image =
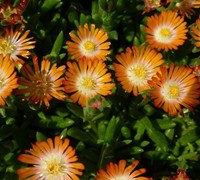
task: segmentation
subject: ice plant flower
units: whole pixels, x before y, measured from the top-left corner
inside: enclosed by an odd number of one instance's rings
[[[0,55],[0,88],[0,106],[4,106],[5,104],[5,99],[12,93],[13,89],[14,89],[18,87],[17,79],[15,69],[15,64],[11,61],[10,60],[8,55],[4,57],[2,56],[4,55]]]
[[[183,169],[179,169],[178,168],[177,173],[173,178],[173,180],[191,180],[184,170]]]
[[[120,54],[116,55],[116,58],[119,63],[113,63],[116,79],[121,83],[122,87],[126,92],[131,93],[133,90],[133,94],[136,96],[140,93],[142,93],[142,91],[150,89],[150,85],[146,82],[149,80],[154,76],[155,76],[158,71],[160,71],[160,66],[165,62],[162,58],[162,54],[158,53],[154,50],[148,47],[142,46],[140,50],[137,46],[133,46],[131,50],[131,48],[127,48],[125,54],[124,52]]]
[[[19,179],[25,179],[29,180],[30,179],[39,180],[43,179],[52,180],[79,180],[79,176],[83,175],[84,166],[82,163],[78,162],[78,158],[76,154],[75,149],[71,146],[70,145],[70,140],[66,138],[62,140],[59,136],[57,136],[53,139],[49,138],[45,141],[36,142],[35,144],[32,144],[32,149],[28,150],[25,150],[26,154],[21,154],[18,156],[18,160],[23,163],[30,165],[31,166],[23,167],[17,170],[17,173],[19,177]]]
[[[53,97],[59,100],[65,100],[66,98],[64,91],[63,83],[64,77],[61,77],[64,73],[66,67],[63,65],[59,67],[58,68],[56,63],[55,62],[52,66],[49,59],[44,57],[41,63],[41,69],[39,68],[37,55],[33,56],[33,59],[34,71],[29,64],[24,64],[22,68],[21,67],[21,72],[24,77],[19,77],[19,82],[18,80],[19,85],[23,86],[15,91],[15,94],[20,95],[25,95],[25,98],[31,102],[42,105],[43,103],[48,107],[50,106],[49,102],[52,98]]]
[[[24,22],[22,15],[22,13],[23,13],[28,2],[28,0],[21,0],[21,2],[20,2],[15,6],[12,5],[10,1],[11,0],[6,0],[6,2],[4,1],[0,3],[0,16],[1,24],[4,25],[11,24],[9,25],[19,24],[23,24]]]
[[[184,43],[187,38],[186,33],[189,31],[186,27],[186,22],[184,22],[184,18],[179,16],[177,12],[169,11],[162,11],[161,14],[155,14],[152,16],[147,18],[147,27],[145,27],[145,30],[147,34],[146,37],[146,42],[150,44],[151,47],[160,50],[168,51],[173,49],[177,50],[180,45],[184,44]]]
[[[8,28],[7,26],[4,30],[4,33],[0,34],[0,54],[3,54],[3,56],[10,55],[10,59],[16,63],[24,64],[24,60],[21,59],[20,56],[24,58],[28,58],[30,54],[31,54],[29,50],[34,49],[35,45],[35,41],[31,40],[34,38],[32,37],[28,37],[30,31],[28,30],[23,33],[21,30],[17,29],[14,30],[13,27]]]
[[[136,166],[140,163],[138,162],[140,161],[136,160],[131,164],[132,165],[126,166],[126,161],[124,160],[120,160],[118,164],[110,162],[106,167],[106,171],[102,169],[99,170],[96,177],[96,180],[152,180],[152,178],[145,177],[141,176],[140,175],[144,174],[146,171],[145,167],[138,170],[135,170]]]
[[[195,12],[193,8],[200,8],[200,0],[181,0],[181,1],[176,3],[175,7],[175,11],[177,11],[183,16],[185,16],[189,18],[191,15],[195,14]]]
[[[66,73],[64,84],[66,94],[67,93],[71,93],[70,98],[73,102],[77,102],[83,107],[85,107],[89,99],[90,99],[98,95],[104,96],[112,94],[112,90],[115,85],[116,84],[112,83],[111,75],[112,74],[107,72],[106,64],[102,61],[97,59],[95,59],[92,61],[88,61],[88,59],[84,57],[79,59],[76,61],[72,62],[68,61],[67,63],[68,69]]]
[[[78,27],[78,30],[76,34],[75,34],[72,32],[69,33],[70,36],[72,41],[67,41],[66,43],[68,47],[67,52],[71,55],[71,59],[76,59],[80,58],[84,56],[91,60],[96,59],[102,60],[106,60],[106,56],[110,53],[109,48],[111,43],[106,40],[108,40],[108,36],[106,32],[101,28],[96,28],[94,24],[91,24],[89,27],[87,23],[83,27],[81,26]]]
[[[192,31],[191,36],[192,34],[192,37],[195,41],[195,45],[196,47],[200,47],[200,15],[199,17],[196,21],[196,24],[191,27]]]
[[[198,78],[200,82],[200,64],[199,64],[195,66],[190,66],[190,67],[193,71],[193,72]]]
[[[161,0],[144,0],[145,5],[144,9],[144,13],[147,12],[145,13],[152,11],[161,6],[164,6],[170,2],[172,1],[170,0],[163,0],[165,1]]]
[[[151,97],[151,98],[154,102],[154,105],[159,108],[161,108],[162,107],[165,112],[169,113],[169,115],[173,116],[177,116],[179,112],[182,116],[183,114],[182,106],[192,111],[194,107],[200,104],[200,82],[198,81],[198,77],[194,74],[191,68],[184,66],[180,67],[171,63],[169,67],[163,66],[161,68],[161,72],[157,74],[157,77],[153,77],[149,82],[150,86],[152,87],[152,91],[150,91]]]

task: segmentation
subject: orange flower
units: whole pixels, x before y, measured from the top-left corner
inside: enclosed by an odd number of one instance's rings
[[[179,112],[183,115],[183,113],[182,106],[192,111],[194,107],[200,104],[200,82],[198,81],[198,77],[194,74],[191,68],[184,66],[182,67],[176,66],[172,63],[169,68],[165,67],[166,66],[161,67],[161,73],[158,73],[158,77],[153,77],[149,82],[150,86],[152,87],[152,91],[150,91],[151,98],[154,100],[154,105],[159,108],[162,107],[164,111],[168,113],[173,116],[177,116]]]
[[[54,180],[58,179],[67,180],[67,179],[72,180],[79,180],[79,176],[83,175],[82,170],[84,170],[84,166],[82,163],[78,163],[77,161],[78,159],[76,155],[75,148],[74,150],[72,146],[70,146],[70,142],[67,138],[63,140],[59,137],[57,135],[54,139],[54,141],[50,138],[47,139],[47,141],[39,142],[34,143],[36,144],[32,144],[32,149],[28,150],[25,150],[26,154],[20,154],[17,159],[21,162],[32,165],[31,167],[21,167],[23,168],[17,170],[17,173],[20,179],[35,180],[42,179]]]
[[[10,59],[16,63],[20,63],[22,64],[25,62],[18,56],[21,56],[27,59],[30,54],[29,50],[34,48],[35,46],[35,41],[32,41],[33,38],[32,37],[28,38],[27,37],[30,31],[28,29],[23,35],[22,33],[19,29],[13,30],[13,27],[9,28],[4,28],[5,32],[4,33],[0,35],[0,54],[1,54],[5,55],[3,56],[10,55]]]
[[[193,39],[197,42],[195,42],[195,46],[200,47],[200,17],[196,20],[196,24],[191,27],[192,31],[193,31],[191,35],[192,35]]]
[[[166,6],[169,2],[170,4],[171,0],[144,0],[145,5],[144,9],[144,13],[147,12],[149,12],[156,9],[157,8],[161,6]]]
[[[95,26],[93,23],[89,28],[87,23],[86,25],[85,23],[84,27],[80,26],[78,28],[77,35],[71,32],[68,34],[70,35],[73,42],[69,41],[66,42],[66,43],[68,47],[67,52],[71,55],[71,59],[78,59],[84,56],[91,60],[96,59],[102,60],[106,60],[106,56],[111,52],[108,50],[110,46],[110,42],[105,42],[108,40],[108,36],[106,32],[102,29],[95,28]]]
[[[57,99],[60,100],[65,100],[66,98],[63,91],[64,91],[63,82],[64,78],[60,78],[64,73],[65,68],[65,64],[59,67],[58,68],[56,63],[51,66],[49,59],[45,58],[44,57],[41,63],[41,70],[39,69],[38,60],[36,54],[33,58],[33,62],[35,73],[32,69],[29,64],[25,64],[21,69],[21,73],[25,76],[23,77],[19,77],[19,84],[23,86],[23,88],[21,89],[17,89],[14,94],[21,94],[25,95],[28,100],[36,104],[40,103],[41,106],[43,102],[48,108],[49,106],[49,102],[52,98],[52,96]]]
[[[1,87],[0,94],[0,106],[4,106],[5,104],[5,99],[10,95],[13,90],[14,89],[18,87],[14,63],[11,61],[8,55],[4,57],[2,56],[4,55],[0,55],[0,87]]]
[[[179,16],[176,12],[168,11],[163,11],[158,15],[156,14],[152,16],[147,18],[147,26],[145,30],[147,34],[146,38],[146,42],[149,43],[152,48],[155,48],[159,50],[165,50],[166,52],[170,50],[175,49],[176,50],[180,45],[184,44],[185,39],[187,39],[186,34],[188,31],[188,29],[186,29],[186,23],[183,18]]]
[[[176,3],[175,7],[175,11],[177,11],[183,16],[185,16],[189,18],[189,17],[195,13],[196,12],[192,9],[195,8],[200,8],[200,0],[181,0],[180,2]]]
[[[139,92],[140,93],[145,90],[150,89],[150,87],[147,82],[149,80],[160,70],[159,66],[163,64],[164,60],[162,58],[162,54],[158,53],[154,50],[148,47],[142,46],[140,50],[137,46],[133,46],[132,49],[128,48],[127,48],[125,53],[122,53],[118,55],[116,55],[116,58],[120,64],[116,63],[113,63],[113,64],[115,71],[115,75],[118,81],[121,83],[122,87],[125,91],[129,93],[132,91],[135,96],[137,96]]]
[[[18,5],[13,6],[10,1],[11,0],[7,0],[6,2],[4,1],[0,3],[0,16],[1,24],[5,25],[12,24],[23,24],[24,22],[23,17],[21,16],[28,2],[28,0],[20,0],[22,1],[17,4]]]
[[[111,74],[107,72],[106,64],[102,61],[97,60],[99,59],[95,59],[92,61],[88,61],[88,59],[84,57],[75,62],[68,62],[67,61],[68,69],[66,73],[66,78],[64,82],[65,88],[65,92],[67,93],[71,93],[73,94],[69,97],[71,98],[73,102],[78,102],[82,107],[86,106],[88,100],[99,94],[105,96],[111,94],[112,88],[115,86],[114,83],[111,83]]]
[[[110,162],[106,167],[106,171],[105,171],[102,169],[99,170],[96,177],[96,180],[109,180],[118,179],[135,180],[152,180],[152,178],[149,178],[141,176],[139,176],[143,174],[147,171],[146,170],[145,168],[138,169],[140,170],[135,170],[136,166],[140,163],[138,162],[140,161],[136,160],[130,165],[126,167],[126,162],[125,160],[121,160],[120,159],[119,164],[117,164]]]

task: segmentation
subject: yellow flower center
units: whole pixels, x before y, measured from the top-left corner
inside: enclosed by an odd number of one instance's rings
[[[132,71],[137,78],[141,79],[145,79],[147,76],[147,72],[145,68],[143,67],[136,67],[132,69]]]
[[[44,177],[48,178],[46,179],[51,179],[56,178],[60,176],[61,178],[65,173],[65,172],[67,169],[67,165],[65,161],[64,161],[62,156],[60,154],[56,154],[52,153],[54,154],[49,154],[42,159],[41,158],[40,169],[42,170],[40,170]]]
[[[4,56],[8,54],[12,54],[16,49],[16,45],[9,41],[5,39],[0,39],[0,54],[3,54]]]
[[[84,76],[83,78],[83,76],[79,78],[77,82],[77,86],[79,91],[85,95],[88,95],[92,93],[93,92],[94,92],[96,85],[96,83],[94,79],[93,78],[93,77]]]
[[[94,79],[92,79],[88,77],[84,77],[80,83],[80,87],[81,86],[86,89],[88,90],[92,90],[94,88],[95,84],[93,80]]]
[[[164,28],[160,30],[161,35],[165,37],[171,37],[172,35],[170,30],[166,28]]]
[[[8,5],[7,9],[3,9],[2,15],[3,14],[5,18],[11,18],[11,15],[16,14],[17,14],[17,9],[13,8],[12,8],[9,6]]]
[[[162,90],[162,94],[166,99],[171,100],[177,100],[179,99],[181,94],[181,90],[179,86],[176,84],[172,83],[168,83],[165,85],[164,86]]]
[[[148,69],[142,64],[135,64],[131,66],[127,69],[127,75],[132,84],[137,85],[135,86],[139,85],[143,85],[147,83],[147,81],[149,74]]]
[[[179,87],[175,85],[171,85],[170,87],[169,85],[169,89],[168,92],[169,90],[169,95],[171,99],[175,99],[179,97],[180,93],[180,91]]]
[[[83,46],[84,46],[85,50],[87,50],[89,52],[93,52],[95,49],[95,44],[91,41],[86,41]]]
[[[170,43],[172,41],[173,35],[174,34],[172,30],[168,27],[160,27],[162,28],[158,28],[155,32],[155,38],[158,42],[165,43]]]

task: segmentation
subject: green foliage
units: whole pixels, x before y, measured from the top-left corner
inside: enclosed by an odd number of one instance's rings
[[[161,110],[156,108],[148,99],[144,101],[141,96],[135,97],[131,94],[125,93],[117,84],[113,94],[104,100],[99,97],[96,97],[90,100],[86,107],[82,108],[77,104],[67,101],[52,102],[49,109],[43,106],[39,107],[35,105],[30,104],[25,101],[21,102],[17,97],[10,96],[7,100],[7,105],[0,108],[0,176],[7,180],[17,179],[16,170],[23,166],[17,161],[17,156],[26,149],[29,149],[32,143],[45,140],[49,137],[53,137],[57,135],[69,138],[71,144],[75,149],[80,162],[84,164],[86,168],[81,179],[85,180],[94,179],[97,172],[100,168],[105,168],[106,164],[110,162],[117,162],[121,159],[126,159],[129,163],[138,158],[147,170],[147,176],[157,179],[175,174],[178,168],[184,168],[192,179],[200,177],[200,170],[199,166],[200,156],[200,110],[198,106],[192,113],[184,109],[184,116],[172,117],[169,116]],[[91,1],[65,0],[30,0],[23,15],[26,21],[25,29],[30,29],[31,36],[33,36],[37,43],[34,52],[41,57],[46,56],[58,64],[65,64],[69,59],[66,49],[67,48],[65,42],[70,39],[69,34],[72,30],[76,31],[78,26],[87,23],[93,23],[98,27],[103,27],[108,34],[111,44],[111,53],[108,58],[108,64],[113,74],[111,62],[115,62],[115,54],[124,51],[128,46],[145,44],[145,37],[144,26],[146,19],[142,13],[144,5],[143,1],[137,0],[95,0]],[[182,65],[195,65],[199,63],[199,59],[200,53],[199,49],[192,46],[192,42],[188,42],[175,52],[162,53],[166,61]],[[101,101],[101,106],[95,109],[91,107],[91,103],[96,101]],[[194,21],[192,18],[187,22],[190,26]],[[12,2],[16,4],[20,1],[16,0]]]

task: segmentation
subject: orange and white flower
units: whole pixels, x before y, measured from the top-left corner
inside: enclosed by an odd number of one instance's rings
[[[102,61],[95,59],[92,61],[88,61],[88,59],[84,57],[82,58],[81,58],[77,61],[71,62],[67,62],[68,69],[66,73],[66,77],[64,82],[65,90],[66,93],[70,93],[70,99],[74,102],[78,102],[82,107],[86,106],[88,100],[98,95],[104,96],[109,95],[112,93],[112,89],[116,85],[110,81],[112,81],[111,77],[111,73],[107,73],[108,69],[106,68],[106,64]]]
[[[3,34],[0,34],[0,54],[3,54],[3,56],[10,55],[10,59],[16,63],[18,63],[23,64],[24,62],[20,56],[24,58],[28,58],[30,54],[31,54],[29,50],[34,49],[35,45],[35,41],[32,41],[33,37],[31,37],[27,38],[29,34],[30,31],[28,30],[23,33],[22,32],[22,31],[18,29],[14,30],[12,26],[11,28],[7,28],[3,29],[5,30]]]
[[[194,74],[192,69],[186,66],[180,67],[176,65],[176,67],[173,63],[171,63],[168,69],[165,65],[161,67],[161,72],[157,74],[157,77],[153,77],[152,80],[149,81],[149,85],[152,87],[152,91],[150,91],[151,99],[153,99],[154,103],[155,106],[161,108],[170,115],[173,116],[177,116],[178,114],[179,113],[183,115],[183,111],[182,108],[184,107],[192,111],[194,107],[195,107],[200,104],[200,82],[198,81],[198,77]]]
[[[35,103],[35,104],[39,103],[41,106],[44,101],[44,104],[48,107],[50,106],[49,102],[52,98],[53,97],[59,100],[65,101],[66,97],[64,90],[63,83],[64,77],[60,77],[65,74],[64,73],[66,67],[63,65],[59,67],[58,68],[56,63],[55,62],[52,66],[50,60],[44,57],[41,63],[41,69],[39,68],[37,55],[36,57],[36,54],[33,58],[34,72],[32,69],[30,65],[28,64],[24,64],[21,69],[21,73],[22,73],[24,77],[19,77],[19,82],[18,80],[19,85],[24,86],[14,92],[16,93],[14,94],[21,95],[25,95],[25,98],[31,102]]]
[[[94,24],[91,24],[89,27],[87,23],[83,27],[81,26],[78,27],[77,35],[72,32],[69,33],[70,36],[72,41],[67,41],[66,43],[68,47],[67,52],[71,55],[71,59],[78,59],[84,56],[88,59],[92,59],[91,60],[95,59],[102,60],[106,60],[106,56],[110,53],[109,48],[111,43],[106,40],[108,40],[108,36],[106,32],[102,29],[96,28]]]
[[[0,7],[0,15],[1,25],[6,25],[11,24],[9,25],[18,24],[24,24],[24,20],[22,16],[22,12],[23,13],[28,2],[28,0],[21,0],[21,2],[20,2],[16,5],[15,6],[11,4],[10,0],[6,0],[8,1],[4,1],[2,2],[1,0]]]
[[[181,1],[176,3],[175,7],[175,11],[177,11],[181,14],[179,15],[185,16],[189,18],[191,17],[191,15],[195,14],[194,8],[200,8],[200,0],[181,0]]]
[[[1,53],[0,58],[0,91],[0,106],[4,106],[5,104],[5,99],[12,93],[13,89],[17,88],[18,86],[17,80],[18,80],[16,76],[18,74],[15,71],[15,65],[11,60],[10,62],[10,57],[8,55],[4,57],[3,56]]]
[[[127,48],[125,53],[123,53],[116,55],[116,58],[119,63],[113,63],[116,79],[121,83],[122,87],[125,91],[129,93],[133,91],[133,94],[136,96],[146,90],[150,89],[150,85],[146,82],[149,80],[154,76],[155,76],[158,71],[160,71],[160,66],[165,62],[162,58],[162,54],[158,53],[154,50],[148,47],[142,46],[140,50],[137,46],[133,46],[131,50],[131,48]]]
[[[24,179],[28,180],[32,179],[37,180],[43,179],[54,180],[79,180],[79,176],[83,175],[84,165],[81,163],[77,162],[78,160],[75,150],[71,145],[70,147],[70,140],[66,138],[66,139],[62,140],[59,136],[57,136],[53,139],[49,138],[45,141],[37,142],[34,144],[32,144],[32,149],[28,150],[25,150],[26,154],[21,154],[18,156],[18,160],[26,164],[30,165],[32,165],[27,167],[23,167],[17,170],[17,173],[19,177],[19,179]]]
[[[195,41],[195,45],[196,47],[200,47],[200,17],[196,20],[196,24],[191,27],[192,31],[191,36],[192,34],[192,37]]]
[[[144,174],[146,171],[145,167],[138,170],[135,170],[136,166],[140,163],[138,162],[140,161],[136,160],[131,164],[132,165],[126,166],[126,161],[124,160],[120,160],[118,164],[110,162],[106,167],[106,171],[102,169],[99,170],[96,177],[96,180],[152,180],[152,178],[145,177],[140,175]]]
[[[156,14],[152,16],[147,18],[147,27],[145,27],[145,30],[147,34],[146,37],[146,42],[149,43],[152,48],[155,48],[159,50],[169,51],[170,50],[177,50],[179,45],[183,45],[185,41],[187,39],[186,32],[187,34],[188,30],[186,27],[186,22],[184,22],[184,18],[179,16],[177,12],[169,11],[162,11],[160,15]]]
[[[157,8],[161,6],[166,6],[169,2],[170,4],[171,0],[144,0],[145,7],[144,8],[144,13],[147,12],[149,12],[156,9]]]

